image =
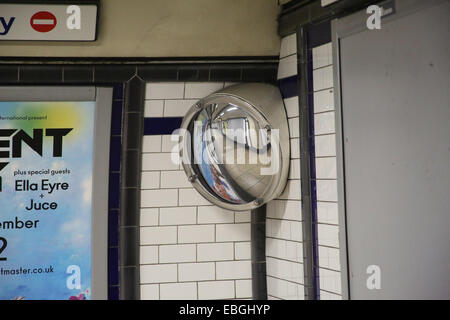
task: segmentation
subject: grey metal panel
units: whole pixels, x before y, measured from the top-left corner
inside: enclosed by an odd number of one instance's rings
[[[397,14],[383,19],[382,30],[371,31],[365,28],[366,13],[360,13],[333,23],[333,35],[336,71],[335,79],[338,89],[336,93],[339,195],[340,209],[340,246],[349,255],[342,258],[345,274],[348,270],[349,282],[343,274],[343,288],[345,297],[355,299],[450,299],[450,233],[448,229],[450,225],[450,92],[450,61],[448,57],[450,50],[450,3],[446,1],[421,1],[405,0],[397,2]],[[381,269],[381,290],[368,290],[366,268],[370,265],[378,265]]]

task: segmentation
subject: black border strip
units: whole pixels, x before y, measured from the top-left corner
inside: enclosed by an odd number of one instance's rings
[[[142,141],[144,134],[144,118],[145,84],[143,80],[135,76],[125,84],[125,97],[123,135],[121,184],[121,196],[119,216],[120,221],[119,234],[119,279],[120,289],[119,296],[121,300],[140,300],[140,193],[142,153]]]
[[[309,129],[309,146],[310,168],[311,201],[311,219],[312,224],[311,226],[312,230],[313,262],[314,288],[315,300],[320,300],[320,284],[319,261],[318,232],[317,203],[317,190],[316,175],[315,152],[315,138],[314,115],[314,93],[312,47],[309,34],[307,34],[307,39],[306,43],[307,47],[307,66],[306,71],[308,79],[308,91]],[[311,28],[307,28],[307,32],[309,33]]]
[[[300,119],[300,159],[301,179],[303,231],[303,253],[305,300],[317,300],[317,281],[315,265],[315,239],[313,209],[313,200],[311,178],[311,145],[310,136],[311,132],[310,123],[310,104],[308,74],[308,50],[306,29],[300,26],[297,31],[297,54],[299,82],[299,107],[301,116]]]
[[[266,205],[264,205],[251,211],[251,256],[252,278],[252,286],[253,300],[267,300],[267,284],[266,251]]]
[[[5,64],[66,64],[70,63],[85,64],[166,64],[177,64],[182,63],[197,64],[220,63],[228,64],[237,63],[279,63],[279,56],[227,56],[205,57],[198,56],[186,57],[40,57],[18,56],[6,56],[4,57],[0,57],[0,63]]]
[[[136,75],[141,79],[148,82],[153,81],[198,81],[207,82],[211,81],[230,82],[266,82],[275,84],[278,67],[278,63],[209,63],[153,64],[144,65],[124,64],[105,65],[101,64],[76,64],[69,62],[65,64],[45,64],[40,63],[28,64],[3,64],[0,57],[0,84],[34,83],[45,84],[93,84],[113,84],[126,82]]]

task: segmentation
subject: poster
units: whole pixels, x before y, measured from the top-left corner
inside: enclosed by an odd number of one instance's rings
[[[91,254],[93,147],[95,102],[0,102],[0,267],[0,299],[50,300],[83,299],[91,299]]]

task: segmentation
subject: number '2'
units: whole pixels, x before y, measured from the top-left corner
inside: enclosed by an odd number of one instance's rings
[[[1,237],[0,236],[0,241],[2,241],[2,244],[0,248],[0,256],[1,254],[7,246],[7,240],[5,238]],[[8,259],[5,257],[0,257],[0,261],[5,261]]]

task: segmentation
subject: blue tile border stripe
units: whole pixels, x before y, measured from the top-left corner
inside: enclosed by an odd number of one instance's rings
[[[183,118],[181,117],[159,117],[157,118],[144,118],[144,135],[169,135],[173,133],[173,131],[180,128]]]
[[[113,97],[110,140],[111,139],[110,147],[109,180],[108,205],[109,208],[108,215],[108,300],[118,300],[119,286],[119,261],[118,257],[119,211],[120,185],[121,156],[122,140],[122,129],[123,97],[124,85],[121,83],[113,85]]]
[[[278,85],[280,89],[283,99],[294,97],[299,95],[298,90],[299,90],[298,85],[298,77],[299,76],[295,75],[290,77],[278,80]]]
[[[318,24],[308,24],[307,31],[308,44],[308,48],[311,49],[328,43],[332,41],[331,32],[331,20],[327,20],[323,22]]]

